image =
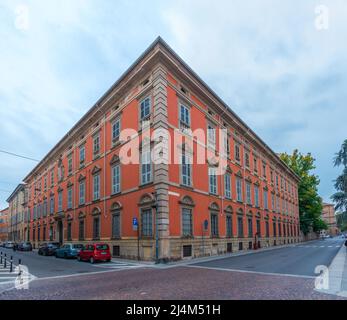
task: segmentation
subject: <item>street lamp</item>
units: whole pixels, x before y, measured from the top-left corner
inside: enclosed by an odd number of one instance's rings
[[[154,199],[154,203],[152,206],[153,209],[155,209],[155,263],[158,264],[159,262],[159,239],[158,220],[158,210],[157,193],[155,192],[153,192]]]

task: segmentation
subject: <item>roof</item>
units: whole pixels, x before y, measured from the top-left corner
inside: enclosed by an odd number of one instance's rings
[[[155,40],[135,61],[120,77],[85,114],[59,141],[29,173],[23,180],[26,182],[29,178],[46,160],[60,144],[73,133],[84,120],[88,119],[89,115],[96,111],[99,105],[127,76],[130,72],[134,70],[141,61],[158,45],[160,45],[164,48],[206,89],[226,110],[224,111],[228,113],[246,128],[247,132],[252,134],[264,147],[267,151],[271,153],[274,157],[280,161],[283,166],[287,168],[296,179],[298,182],[300,178],[287,164],[283,162],[275,152],[253,131],[248,126],[215,92],[201,79],[165,41],[159,36]]]
[[[24,188],[25,184],[21,183],[20,183],[12,193],[6,201],[9,203],[16,194]]]

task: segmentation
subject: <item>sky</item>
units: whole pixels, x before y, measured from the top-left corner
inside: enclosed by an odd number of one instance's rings
[[[221,98],[276,152],[291,152],[296,148],[305,153],[311,152],[316,160],[316,173],[320,178],[320,194],[326,202],[334,191],[333,182],[341,170],[333,167],[333,157],[347,137],[346,127],[347,111],[347,0],[263,0],[173,1],[67,0],[33,1],[0,0],[0,149],[40,160],[86,112],[154,40],[159,34]],[[8,196],[36,164],[32,161],[0,153],[0,208],[5,208]]]

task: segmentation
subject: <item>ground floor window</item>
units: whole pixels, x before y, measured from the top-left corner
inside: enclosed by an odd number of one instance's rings
[[[120,238],[120,211],[118,210],[116,211],[114,211],[112,217],[112,238]]]
[[[35,240],[36,231],[34,227],[33,232],[33,240],[35,243],[36,238]]]
[[[226,215],[226,236],[230,238],[231,236],[232,238],[232,216],[230,215]]]
[[[238,217],[238,235],[239,237],[243,237],[243,219],[242,217]]]
[[[95,217],[93,220],[93,239],[98,240],[100,237],[100,219],[99,217]]]
[[[149,237],[153,236],[153,229],[152,214],[152,210],[150,209],[142,209],[141,212],[141,235],[144,237]]]
[[[259,237],[261,237],[261,229],[260,220],[257,220],[256,223],[257,232]]]
[[[218,213],[211,213],[211,236],[213,237],[217,237],[218,235]]]
[[[192,221],[192,210],[188,208],[182,208],[182,235],[185,236],[192,236],[193,232]]]
[[[46,226],[44,226],[43,229],[43,241],[46,241]]]
[[[248,221],[248,235],[251,239],[253,236],[253,222],[251,218],[249,218]]]
[[[273,222],[273,236],[276,237],[277,236],[276,231],[276,224],[277,223]]]
[[[184,245],[183,248],[183,257],[191,257],[192,255],[192,245]]]
[[[38,227],[37,232],[37,238],[39,242],[40,240],[40,227]]]
[[[269,229],[269,223],[267,220],[265,223],[266,233],[266,237],[269,237],[270,236]]]
[[[49,235],[49,240],[52,241],[53,241],[53,226],[50,226]]]
[[[70,241],[72,240],[72,223],[70,222],[68,222],[67,229],[67,240]]]
[[[85,224],[83,219],[82,219],[80,220],[79,221],[79,240],[84,240],[84,235],[85,231],[84,233]]]

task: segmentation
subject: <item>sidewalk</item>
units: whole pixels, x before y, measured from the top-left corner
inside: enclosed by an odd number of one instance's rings
[[[328,289],[315,289],[316,291],[324,293],[336,295],[344,297],[347,297],[347,248],[343,244],[338,253],[333,260],[328,268]]]

